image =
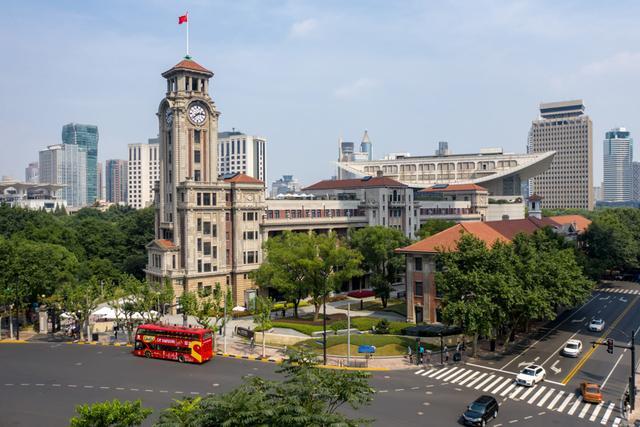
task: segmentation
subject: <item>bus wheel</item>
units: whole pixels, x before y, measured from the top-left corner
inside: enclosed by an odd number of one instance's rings
[[[147,349],[144,353],[144,356],[147,358],[151,358],[151,352],[148,350]]]
[[[183,355],[179,355],[178,357],[178,361],[181,363],[182,363],[186,360],[185,359]]]

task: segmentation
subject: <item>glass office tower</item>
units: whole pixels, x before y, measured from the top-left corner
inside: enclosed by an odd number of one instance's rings
[[[86,168],[86,187],[87,191],[86,200],[88,204],[93,204],[98,197],[97,161],[98,153],[98,140],[99,138],[97,126],[93,125],[78,124],[74,123],[70,123],[63,126],[62,131],[62,141],[64,144],[77,145],[85,148],[87,153]]]

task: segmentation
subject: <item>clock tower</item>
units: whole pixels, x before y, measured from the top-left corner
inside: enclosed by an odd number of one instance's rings
[[[208,292],[218,284],[224,289],[230,286],[236,304],[242,304],[254,287],[247,274],[259,266],[261,247],[260,225],[264,209],[264,182],[245,176],[218,176],[217,163],[218,111],[209,94],[209,81],[213,73],[186,56],[181,62],[162,74],[167,84],[167,91],[158,108],[160,153],[159,166],[159,179],[155,187],[155,240],[147,246],[149,258],[146,272],[148,281],[172,280],[176,297],[187,291]],[[244,242],[246,235],[254,237],[250,242]]]

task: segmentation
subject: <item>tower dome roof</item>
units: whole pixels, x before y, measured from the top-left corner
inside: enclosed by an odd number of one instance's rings
[[[213,76],[213,72],[207,69],[196,62],[189,57],[185,57],[185,58],[175,65],[170,69],[162,74],[163,78],[171,74],[176,71],[182,70],[193,71],[200,73],[205,74],[210,77]]]

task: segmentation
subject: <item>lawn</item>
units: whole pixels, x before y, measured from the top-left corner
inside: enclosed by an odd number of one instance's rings
[[[376,347],[376,351],[375,355],[382,356],[395,356],[407,354],[407,346],[415,347],[415,339],[400,336],[386,335],[360,334],[351,336],[351,355],[358,355],[358,346],[363,345],[372,345]],[[347,336],[327,336],[327,352],[332,355],[347,356]],[[295,346],[308,346],[315,352],[322,353],[322,340],[319,338],[314,338],[300,343]],[[433,350],[437,350],[435,347],[427,346]]]
[[[376,299],[372,300],[363,302],[363,310],[376,311],[380,311],[393,312],[401,315],[406,317],[406,304],[404,300],[396,299],[392,299],[388,300],[388,304],[386,308],[383,308],[381,300]],[[355,303],[352,307],[352,310],[359,311],[359,305]]]
[[[285,328],[289,328],[305,334],[310,335],[314,332],[318,332],[323,330],[323,325],[321,319],[315,322],[311,319],[291,319],[284,321],[276,321],[272,322],[272,327]],[[381,319],[371,317],[351,317],[351,327],[363,331],[370,331]],[[328,316],[327,326],[328,335],[333,334],[333,329],[347,329],[347,323],[346,316],[340,314]],[[402,334],[402,329],[414,325],[410,323],[392,321],[390,324],[390,333],[398,335]]]

